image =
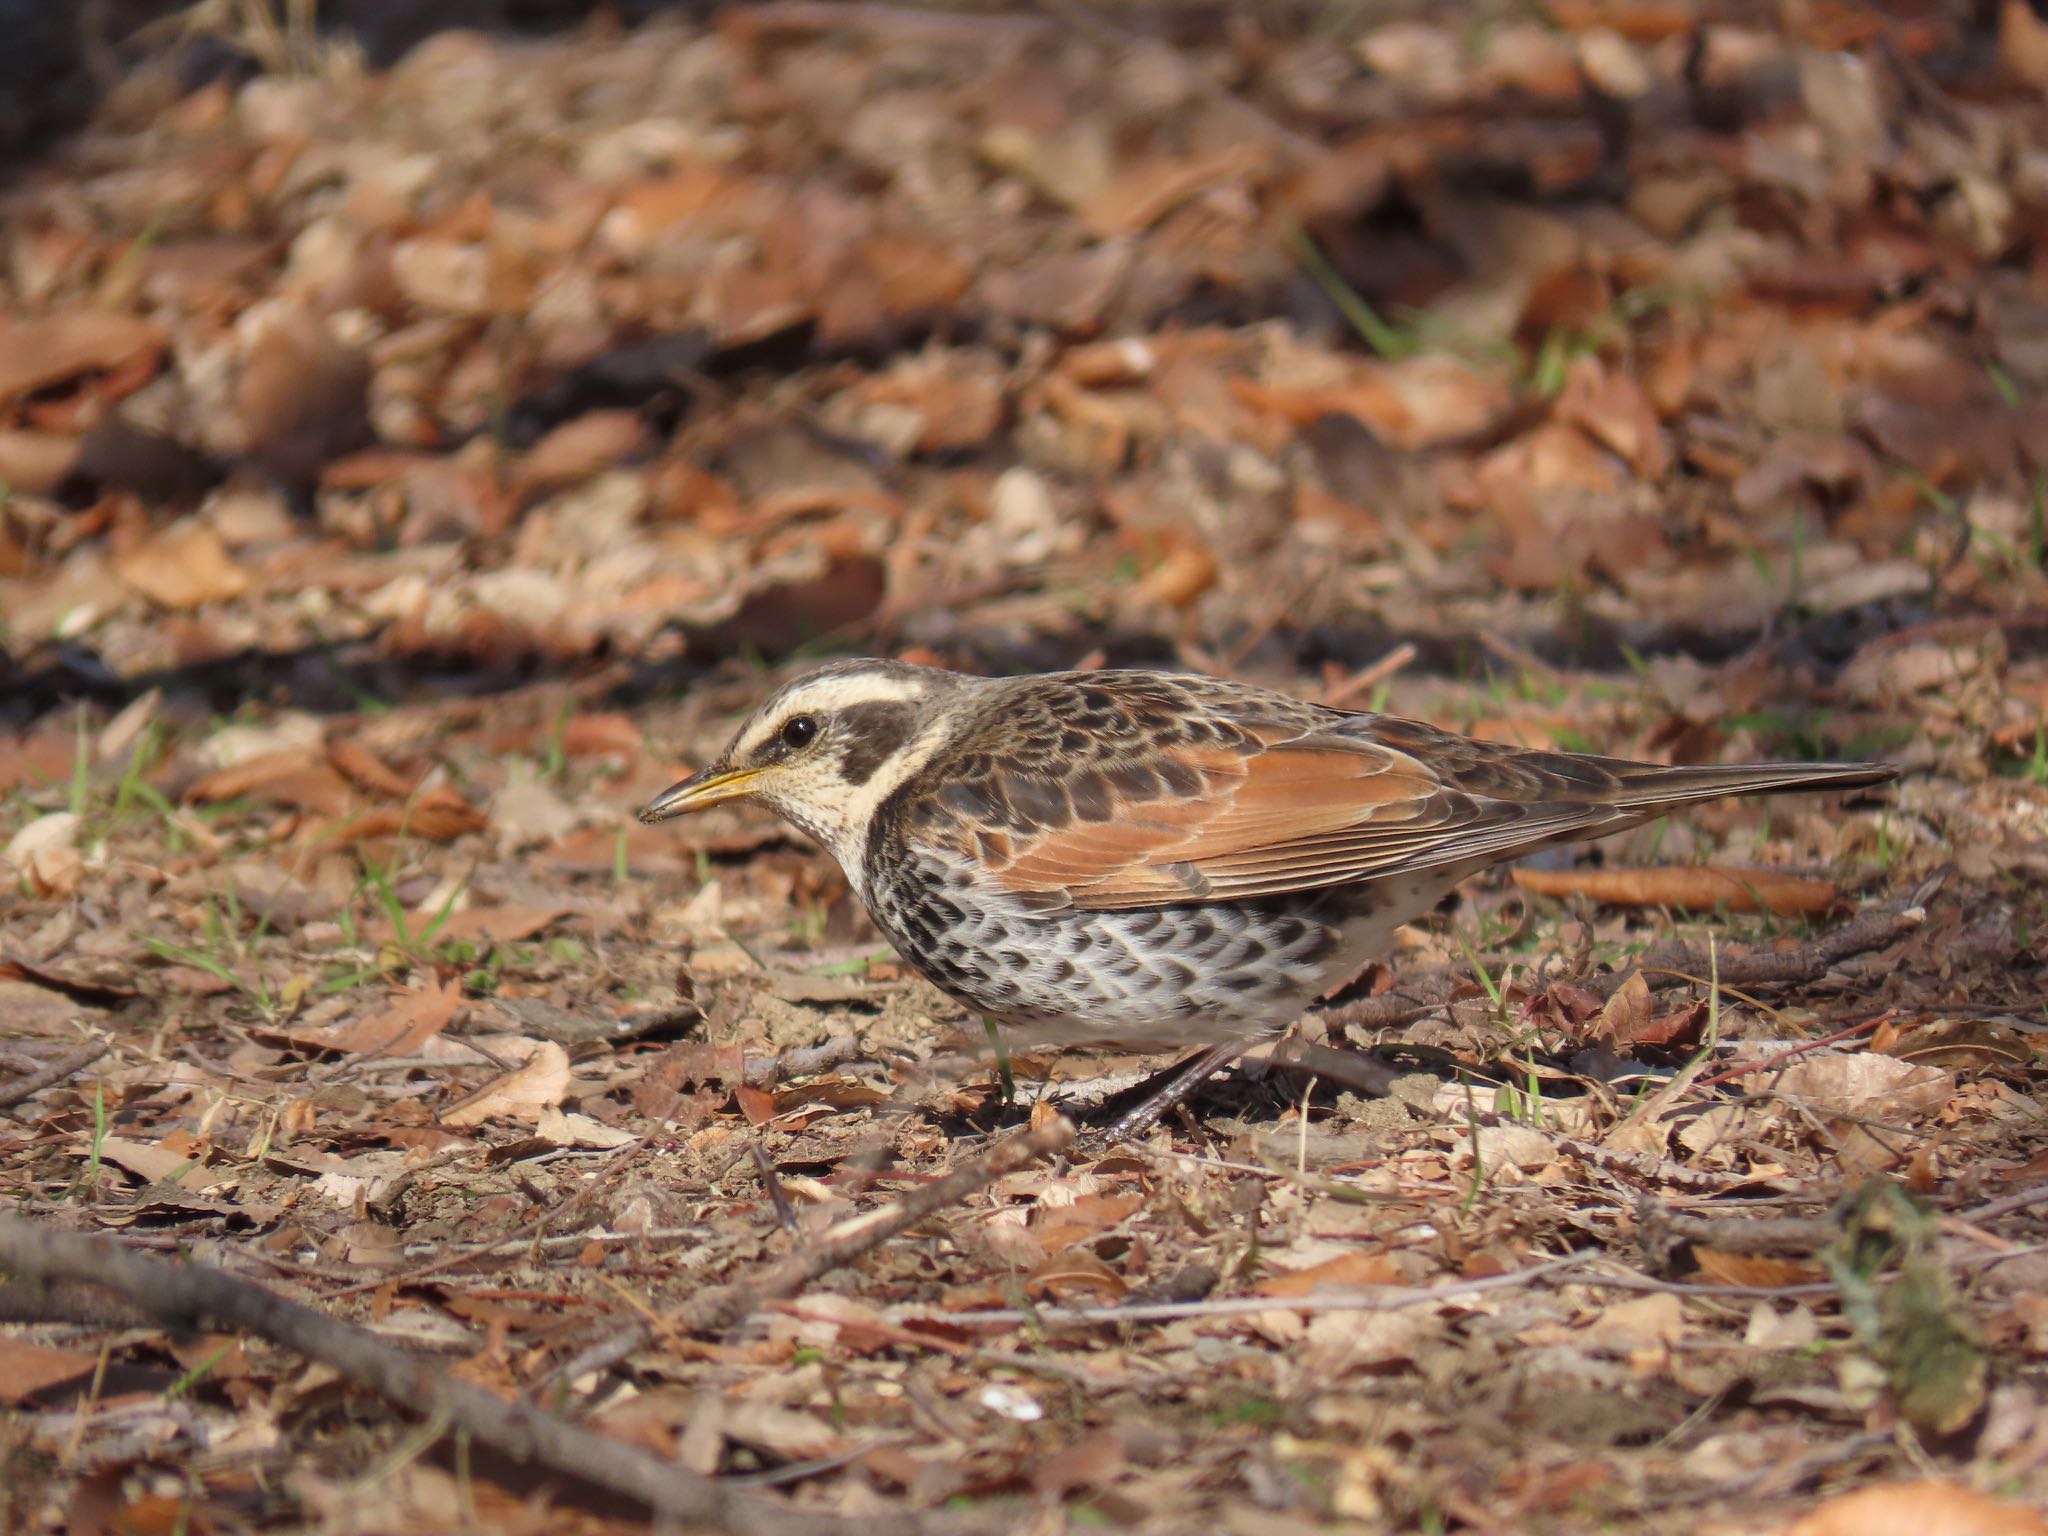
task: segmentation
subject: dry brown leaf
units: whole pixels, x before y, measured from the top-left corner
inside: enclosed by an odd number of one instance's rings
[[[519,1067],[462,1100],[439,1116],[442,1125],[468,1129],[496,1116],[536,1122],[544,1110],[560,1105],[570,1082],[570,1066],[566,1051],[553,1041],[535,1041],[532,1052]]]
[[[143,542],[113,555],[113,569],[127,585],[164,608],[183,611],[238,597],[248,590],[251,580],[210,526],[187,518],[173,524]]]
[[[495,907],[474,907],[453,912],[435,932],[435,942],[451,941],[517,943],[533,937],[554,922],[569,914],[568,908],[509,904]]]
[[[773,1093],[740,1084],[734,1088],[735,1101],[751,1127],[759,1127],[774,1119],[778,1111],[776,1097]]]
[[[314,812],[324,816],[343,816],[355,802],[346,782],[310,747],[290,747],[244,760],[201,776],[186,788],[185,800],[191,804],[210,804],[246,796],[270,803]]]
[[[1616,1353],[1671,1345],[1681,1341],[1685,1331],[1682,1298],[1670,1292],[1659,1292],[1634,1297],[1607,1307],[1597,1315],[1595,1344]]]
[[[1111,1300],[1120,1299],[1128,1289],[1126,1282],[1102,1260],[1084,1248],[1070,1248],[1050,1255],[1031,1270],[1025,1280],[1025,1290],[1030,1296],[1058,1298],[1075,1294],[1083,1294]]]
[[[1651,1011],[1651,999],[1647,981],[1639,967],[1630,972],[1623,982],[1606,1001],[1591,1032],[1619,1042],[1635,1040],[1648,1024]]]
[[[1628,462],[1640,479],[1660,481],[1671,465],[1669,448],[1650,402],[1632,376],[1608,370],[1593,356],[1580,358],[1569,370],[1555,409],[1560,419],[1574,424]]]
[[[21,787],[40,789],[64,782],[71,773],[77,748],[74,732],[68,719],[60,728],[46,727],[34,734],[0,738],[0,795]]]
[[[1043,1207],[1031,1231],[1046,1252],[1054,1252],[1095,1237],[1124,1220],[1145,1204],[1142,1195],[1082,1195],[1068,1205]]]
[[[1134,594],[1143,600],[1178,608],[1185,607],[1216,584],[1219,574],[1217,558],[1204,546],[1190,539],[1176,540],[1162,558],[1142,575],[1134,585]]]
[[[80,438],[73,434],[22,430],[0,432],[0,479],[14,492],[44,495],[56,490],[71,473],[79,457]]]
[[[147,1143],[126,1138],[109,1136],[99,1140],[98,1149],[101,1159],[124,1169],[152,1185],[175,1177],[193,1165],[190,1153],[170,1146]]]
[[[1909,1483],[1867,1487],[1829,1499],[1807,1515],[1782,1528],[1779,1536],[2048,1536],[2048,1519],[2019,1505],[1998,1501],[1952,1482],[1932,1479]]]
[[[329,742],[327,748],[329,759],[338,771],[357,786],[369,792],[401,799],[413,792],[415,785],[389,768],[368,748],[352,738],[338,736]]]
[[[18,1403],[46,1389],[92,1375],[97,1363],[97,1354],[48,1346],[0,1334],[0,1401]]]
[[[1825,1278],[1819,1266],[1811,1262],[1766,1255],[1745,1254],[1694,1245],[1691,1254],[1702,1276],[1711,1283],[1764,1288],[1811,1283]]]
[[[1511,872],[1516,885],[1532,893],[1557,897],[1581,897],[1616,906],[1659,905],[1700,909],[1724,907],[1731,911],[1769,911],[1779,915],[1808,915],[1826,912],[1838,904],[1840,895],[1832,882],[1771,871],[1702,866],[1663,866],[1655,867],[1555,870],[1518,868]]]
[[[341,847],[371,839],[404,834],[439,843],[452,842],[464,835],[482,830],[487,824],[486,815],[467,803],[454,789],[444,786],[426,792],[402,807],[372,807],[319,834],[320,842]]]
[[[1637,1047],[1671,1048],[1695,1042],[1704,1026],[1710,1008],[1704,999],[1663,1015],[1655,1015],[1649,986],[1642,972],[1636,969],[1594,1013],[1571,1023],[1580,997],[1587,996],[1574,987],[1554,985],[1547,994],[1569,1032],[1580,1038],[1605,1041],[1623,1054]]]
[[[1030,1470],[1029,1477],[1032,1489],[1044,1498],[1059,1499],[1076,1489],[1104,1487],[1115,1480],[1127,1463],[1123,1437],[1112,1427],[1090,1432],[1074,1443],[1039,1460]]]
[[[131,316],[95,310],[69,310],[26,321],[0,331],[0,405],[88,372],[112,369],[150,357],[162,345],[162,333],[154,324]]]
[[[637,410],[596,410],[557,426],[534,444],[517,466],[517,480],[527,485],[542,488],[566,485],[642,456],[652,443],[645,424]]]
[[[1261,1281],[1254,1289],[1254,1294],[1279,1298],[1305,1297],[1320,1289],[1351,1289],[1368,1286],[1400,1285],[1405,1281],[1400,1268],[1389,1254],[1361,1251],[1343,1254],[1302,1268],[1278,1272]]]
[[[1998,15],[1998,56],[2000,65],[2012,79],[2038,92],[2048,93],[2048,25],[2025,0],[2004,0]]]
[[[1750,1081],[1770,1088],[1775,1094],[1819,1111],[1879,1118],[1939,1110],[1954,1096],[1957,1084],[1953,1074],[1935,1067],[1915,1064],[1870,1051],[1846,1052],[1827,1051],[1806,1055],[1774,1073],[1754,1076]]]
[[[644,742],[640,730],[630,717],[614,713],[579,713],[568,720],[561,731],[560,746],[563,754],[571,758],[608,755],[633,756],[641,751]]]
[[[354,1055],[369,1054],[391,1057],[416,1056],[424,1045],[451,1022],[463,1003],[461,979],[452,977],[444,982],[429,982],[418,989],[396,993],[389,1007],[374,1015],[349,1021],[336,1029],[327,1043],[328,1048]]]

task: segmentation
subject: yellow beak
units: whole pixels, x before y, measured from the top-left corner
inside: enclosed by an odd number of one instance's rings
[[[718,771],[707,769],[692,775],[661,793],[638,812],[640,821],[650,824],[703,809],[726,801],[745,797],[760,774],[758,769]]]

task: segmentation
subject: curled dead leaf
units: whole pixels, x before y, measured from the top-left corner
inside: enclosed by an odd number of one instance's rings
[[[452,789],[444,786],[427,791],[403,807],[377,807],[362,811],[321,834],[321,842],[342,846],[377,838],[400,835],[416,836],[432,842],[447,843],[486,826],[487,818]]]
[[[1559,897],[1583,897],[1618,907],[1658,905],[1697,909],[1722,907],[1738,912],[1768,911],[1781,916],[1826,913],[1841,900],[1833,882],[1770,871],[1704,866],[1662,866],[1637,868],[1552,870],[1517,868],[1512,873],[1515,884],[1531,893]]]
[[[147,356],[162,345],[162,333],[154,324],[128,315],[96,310],[69,310],[16,324],[0,334],[0,404],[87,373],[115,368]]]
[[[71,812],[54,812],[35,819],[18,831],[0,854],[0,861],[13,870],[36,895],[44,897],[66,896],[76,889],[83,872],[83,860],[75,846],[80,824],[80,816]]]
[[[1030,1296],[1058,1298],[1078,1294],[1111,1300],[1120,1299],[1129,1289],[1124,1280],[1103,1261],[1085,1249],[1070,1248],[1049,1256],[1033,1268],[1025,1279],[1025,1290]]]

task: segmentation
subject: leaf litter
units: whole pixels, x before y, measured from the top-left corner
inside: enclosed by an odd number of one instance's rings
[[[1537,18],[1058,6],[1039,12],[768,4],[524,39],[448,31],[375,68],[283,7],[195,8],[196,32],[252,65],[198,84],[153,59],[73,138],[13,172],[0,281],[0,1176],[18,1215],[203,1262],[376,1331],[462,1378],[832,1523],[1281,1530],[2041,1530],[2047,1492],[2042,940],[2048,851],[2044,28],[2014,0],[1982,13],[1559,3]],[[1119,1055],[986,1060],[981,1033],[888,954],[833,868],[769,821],[725,811],[658,833],[629,817],[804,655],[852,648],[970,667],[1189,664],[1534,745],[1679,760],[1884,754],[1908,770],[1895,792],[1845,803],[1726,805],[1473,882],[1280,1046],[1145,1144],[1012,1168],[817,1274],[804,1268],[1052,1102],[1076,1112],[1160,1062]],[[8,1312],[8,1530],[638,1527],[557,1472],[550,1515],[515,1468],[421,1452],[406,1410],[273,1343],[192,1333],[63,1288]]]

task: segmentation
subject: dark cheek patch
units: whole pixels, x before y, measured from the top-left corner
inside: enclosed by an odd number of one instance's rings
[[[840,712],[834,724],[845,743],[837,766],[841,776],[850,786],[863,786],[912,734],[916,717],[916,706],[906,701],[879,701],[849,706]]]

